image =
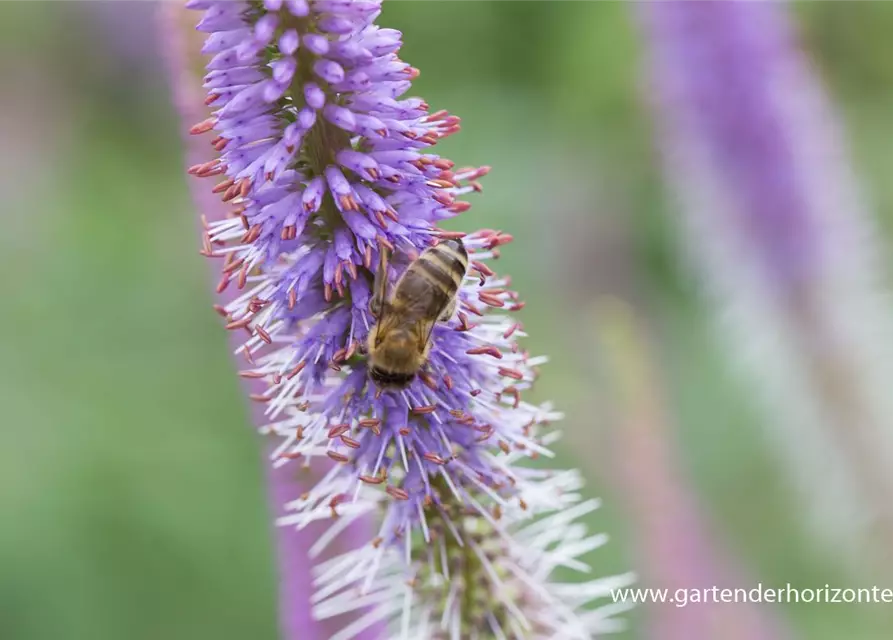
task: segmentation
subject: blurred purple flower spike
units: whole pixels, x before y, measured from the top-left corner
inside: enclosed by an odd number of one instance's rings
[[[798,49],[785,4],[775,3],[721,2],[661,2],[640,5],[639,10],[651,48],[651,76],[669,177],[683,207],[686,243],[718,307],[724,338],[762,393],[772,421],[772,434],[781,439],[802,489],[812,497],[820,525],[815,529],[850,548],[875,525],[888,548],[893,531],[893,397],[887,389],[892,368],[889,309],[881,302],[873,224],[859,195],[835,117],[803,53]]]
[[[603,404],[610,405],[614,429],[610,445],[603,449],[609,481],[616,481],[632,529],[630,537],[644,586],[675,594],[676,602],[644,601],[642,637],[657,640],[686,640],[706,638],[729,640],[786,640],[792,636],[784,623],[769,609],[755,603],[711,601],[709,597],[688,606],[679,599],[680,591],[694,599],[694,593],[705,594],[713,589],[732,591],[754,583],[705,513],[682,468],[673,434],[672,420],[665,399],[665,383],[655,362],[652,344],[634,309],[622,301],[609,298],[599,300],[592,312],[598,349],[606,374]]]
[[[206,115],[208,109],[202,105],[203,98],[196,67],[201,61],[198,50],[189,39],[191,28],[188,19],[192,17],[182,6],[167,2],[158,6],[158,23],[161,49],[164,53],[174,104],[181,117],[187,161],[191,164],[202,160],[207,152],[206,144],[199,138],[187,135],[191,124]],[[280,628],[285,639],[319,640],[328,637],[335,627],[315,622],[311,615],[310,595],[305,586],[312,580],[311,565],[307,550],[322,529],[299,531],[277,527],[276,550],[279,561]],[[286,468],[274,469],[268,466],[266,470],[267,489],[271,513],[280,514],[286,501],[305,490],[306,480],[300,480]],[[190,181],[194,203],[206,220],[224,220],[228,208],[200,182]],[[249,394],[262,394],[265,389],[263,381],[248,378],[243,385]],[[264,424],[263,409],[255,404],[251,413],[254,424]],[[223,292],[221,302],[226,303],[233,298],[232,292]],[[231,334],[233,349],[242,343],[235,334]]]
[[[241,376],[265,385],[253,398],[266,408],[261,432],[279,439],[271,461],[276,470],[313,467],[318,482],[302,494],[292,495],[279,524],[302,531],[323,522],[327,528],[306,551],[317,560],[312,595],[315,619],[345,621],[330,640],[347,640],[387,624],[383,638],[589,637],[617,626],[608,616],[625,606],[591,604],[630,580],[627,576],[569,585],[548,581],[555,568],[587,569],[578,557],[604,543],[604,536],[590,536],[578,519],[596,508],[597,502],[581,500],[579,474],[520,465],[523,460],[547,454],[558,432],[540,434],[541,426],[560,417],[547,406],[536,406],[522,400],[544,359],[531,357],[519,348],[520,324],[492,310],[516,311],[524,305],[487,264],[512,237],[494,229],[467,234],[439,230],[437,224],[468,209],[461,196],[478,190],[487,168],[454,169],[453,163],[430,152],[432,145],[459,130],[459,119],[444,112],[431,113],[419,98],[401,98],[419,72],[397,58],[402,34],[374,25],[382,3],[362,0],[267,0],[260,2],[193,0],[186,6],[204,11],[197,29],[208,34],[202,51],[209,57],[205,86],[212,115],[191,127],[196,136],[212,131],[217,158],[191,166],[189,173],[221,180],[212,190],[234,207],[225,219],[206,220],[202,253],[222,264],[218,293],[237,291],[219,310],[231,332],[244,337],[237,351],[250,365]],[[361,348],[374,321],[368,308],[375,267],[384,247],[392,252],[391,282],[405,261],[439,240],[462,237],[472,267],[460,289],[458,314],[435,328],[427,365],[406,390],[381,392],[369,380]],[[352,546],[340,536],[363,518],[379,524],[375,535]],[[337,541],[352,549],[328,560],[318,558]]]

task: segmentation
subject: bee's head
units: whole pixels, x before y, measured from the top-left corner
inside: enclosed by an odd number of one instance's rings
[[[383,328],[379,331],[374,327],[369,336],[368,345],[368,367],[371,379],[381,388],[404,388],[411,383],[423,362],[423,355],[418,348],[418,340],[410,331],[400,328],[390,330]]]
[[[410,385],[416,376],[415,372],[411,372],[407,373],[390,371],[378,366],[371,366],[369,369],[369,375],[373,382],[381,389],[403,389]]]

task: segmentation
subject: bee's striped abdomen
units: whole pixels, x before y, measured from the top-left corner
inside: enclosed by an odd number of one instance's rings
[[[427,299],[425,315],[436,320],[443,310],[448,307],[458,291],[467,269],[468,263],[467,253],[462,243],[456,240],[449,240],[424,250],[417,260],[412,263],[395,291],[396,298],[406,295],[417,300]],[[424,291],[428,295],[420,295]]]
[[[468,263],[467,253],[461,242],[454,240],[449,240],[427,249],[420,255],[417,263],[418,267],[432,283],[436,290],[430,311],[436,318],[456,295],[466,272]]]

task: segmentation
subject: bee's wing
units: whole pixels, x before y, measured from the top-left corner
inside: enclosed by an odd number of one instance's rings
[[[388,273],[388,252],[387,247],[381,246],[379,254],[379,265],[375,275],[373,290],[373,295],[370,307],[373,315],[380,319],[384,314],[387,303]]]
[[[420,341],[418,347],[420,353],[425,353],[428,347],[435,324],[432,320],[421,319],[417,321],[417,335],[420,336]]]
[[[392,308],[387,304],[381,311],[380,315],[375,325],[372,329],[374,333],[374,344],[377,348],[381,343],[383,338],[396,329],[402,324],[402,320],[397,314],[393,313]]]

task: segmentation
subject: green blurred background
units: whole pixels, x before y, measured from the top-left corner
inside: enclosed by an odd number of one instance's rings
[[[3,640],[234,639],[275,637],[273,569],[258,450],[211,298],[210,268],[197,254],[196,215],[187,191],[178,131],[153,33],[153,4],[144,2],[1,2],[0,7],[0,186],[4,190],[0,242],[0,404],[0,636]],[[529,302],[523,313],[530,351],[552,357],[536,394],[568,412],[558,462],[582,468],[590,482],[586,491],[606,500],[589,524],[610,534],[613,542],[590,557],[598,576],[639,568],[622,486],[611,473],[612,418],[593,400],[603,376],[587,309],[598,296],[611,294],[630,302],[644,323],[680,463],[714,530],[755,582],[785,586],[862,586],[815,539],[769,445],[749,388],[733,373],[693,279],[680,263],[674,221],[660,176],[641,87],[642,47],[629,6],[619,2],[527,2],[388,2],[381,22],[405,31],[404,58],[423,71],[413,92],[463,117],[463,133],[446,141],[442,153],[460,163],[495,166],[461,227],[501,227],[515,235],[500,264]],[[860,174],[887,234],[893,222],[893,148],[893,3],[821,2],[795,6],[805,44],[844,115]],[[893,605],[791,605],[766,608],[787,618],[798,636],[819,640],[890,638]],[[630,629],[618,638],[641,638],[642,610],[629,615]]]

